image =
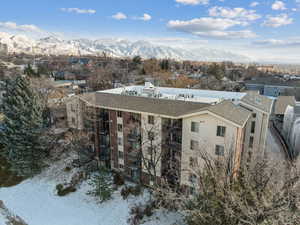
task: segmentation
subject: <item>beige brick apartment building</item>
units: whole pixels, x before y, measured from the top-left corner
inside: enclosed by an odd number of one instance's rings
[[[196,163],[201,168],[201,161],[198,152],[205,151],[213,157],[221,157],[230,152],[234,157],[234,166],[238,168],[243,154],[247,151],[256,151],[264,153],[268,127],[273,101],[256,93],[243,93],[171,88],[155,87],[148,83],[144,86],[131,86],[81,95],[76,97],[67,103],[68,124],[71,128],[83,130],[88,129],[92,131],[93,146],[101,162],[112,169],[119,171],[132,180],[150,184],[154,174],[157,179],[166,178],[172,183],[177,183],[184,186],[194,186],[195,175],[192,170]],[[153,152],[155,148],[155,167],[151,167],[154,171],[150,172],[146,162],[153,160]],[[89,116],[92,111],[94,116]]]

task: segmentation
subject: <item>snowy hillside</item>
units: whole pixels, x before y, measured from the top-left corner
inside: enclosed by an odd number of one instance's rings
[[[250,59],[244,56],[225,51],[201,47],[196,47],[193,51],[180,48],[174,48],[166,46],[158,45],[145,41],[137,41],[133,42],[122,39],[102,39],[94,40],[84,39],[66,40],[52,36],[36,40],[30,38],[23,35],[11,35],[7,33],[0,33],[0,42],[8,45],[9,52],[36,54],[59,55],[98,55],[104,52],[112,56],[119,57],[132,57],[138,55],[142,56],[144,58],[170,58],[180,60],[216,61],[236,61],[241,62],[250,61]]]

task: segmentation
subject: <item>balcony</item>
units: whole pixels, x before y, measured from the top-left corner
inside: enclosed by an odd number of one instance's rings
[[[141,140],[141,135],[136,133],[130,133],[132,134],[128,134],[127,138],[129,142],[137,142]]]
[[[110,148],[107,147],[105,148],[100,149],[99,156],[99,157],[101,161],[105,161],[110,159]]]
[[[181,149],[181,140],[175,140],[167,139],[163,141],[163,146],[165,147],[177,149]]]
[[[129,154],[127,155],[131,158],[137,159],[135,158],[140,158],[141,156],[140,151],[135,149],[129,149],[127,154]]]

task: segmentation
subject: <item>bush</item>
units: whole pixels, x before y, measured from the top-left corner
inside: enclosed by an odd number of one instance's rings
[[[135,185],[137,186],[126,186],[121,190],[121,194],[123,198],[123,199],[127,199],[130,194],[135,195],[133,196],[137,196],[141,194],[142,190],[141,186],[139,185]]]
[[[22,182],[25,178],[18,176],[13,172],[11,171],[11,167],[8,162],[5,158],[0,156],[0,187],[9,187],[14,186]]]
[[[135,205],[135,206],[131,208],[130,213],[132,216],[128,219],[128,223],[132,225],[139,225],[144,216],[144,211],[142,206],[141,204],[139,205]]]
[[[56,185],[57,195],[60,196],[64,196],[68,195],[68,194],[76,191],[76,188],[72,186],[69,186],[65,187],[61,184],[57,184],[59,185]]]
[[[72,169],[73,168],[66,166],[68,167],[65,167],[64,171],[66,172],[70,172]]]
[[[123,176],[119,173],[115,173],[113,180],[113,182],[116,186],[120,186],[124,185],[125,182]]]
[[[130,187],[126,186],[124,188],[123,187],[121,191],[121,195],[125,201],[126,198],[127,199],[130,194]]]
[[[140,205],[135,205],[135,206],[131,208],[130,212],[131,216],[128,220],[128,224],[129,223],[132,225],[136,225],[140,224],[143,219],[145,216],[149,217],[153,215],[153,210],[155,205],[154,202],[149,202],[145,205],[139,204]]]

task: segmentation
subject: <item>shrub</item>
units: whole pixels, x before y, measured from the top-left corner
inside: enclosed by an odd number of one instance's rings
[[[67,167],[66,166],[64,170],[65,172],[69,172],[73,169],[72,168],[68,166]]]
[[[110,179],[110,174],[106,171],[104,170],[99,173],[94,175],[93,175],[91,180],[89,184],[94,188],[86,194],[88,194],[97,197],[99,197],[101,203],[108,200],[111,199],[112,193],[113,192],[111,178]]]
[[[130,211],[131,216],[128,220],[128,224],[129,223],[132,225],[136,225],[140,224],[143,219],[145,216],[149,217],[153,215],[153,210],[155,205],[154,202],[149,201],[146,205],[139,204],[132,207]]]
[[[68,195],[68,194],[76,191],[76,188],[72,186],[69,186],[65,187],[61,184],[57,184],[59,185],[56,185],[57,195],[60,196],[64,196]]]
[[[11,171],[11,167],[7,160],[3,157],[0,156],[0,187],[9,187],[14,186],[22,182],[25,178],[18,176],[13,172]]]
[[[141,194],[142,190],[141,186],[139,185],[137,185],[131,189],[131,194],[135,196],[137,196]]]
[[[124,185],[125,181],[124,183],[124,179],[123,176],[119,173],[115,173],[114,175],[113,182],[116,186],[120,186]]]
[[[124,200],[127,199],[130,194],[130,188],[132,187],[124,186],[126,187],[122,188],[121,192],[121,196],[122,196]]]
[[[123,198],[123,199],[127,199],[130,194],[135,195],[133,196],[137,196],[141,194],[142,190],[141,186],[139,185],[135,185],[137,186],[126,186],[121,190],[121,194]]]
[[[139,225],[144,216],[144,212],[143,207],[140,203],[139,205],[136,205],[131,208],[130,212],[131,216],[128,220],[128,223],[132,225]]]

